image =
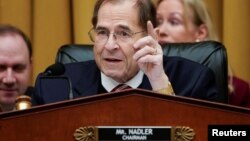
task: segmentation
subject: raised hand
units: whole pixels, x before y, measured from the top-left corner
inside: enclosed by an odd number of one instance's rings
[[[154,30],[152,23],[149,20],[147,23],[147,30],[148,36],[144,37],[140,39],[134,43],[134,47],[136,51],[133,57],[137,62],[140,68],[147,76],[153,88],[153,90],[158,90],[163,88],[167,86],[167,84],[169,81],[167,76],[164,71],[163,64],[163,53],[162,48],[159,44],[157,40],[157,36]]]

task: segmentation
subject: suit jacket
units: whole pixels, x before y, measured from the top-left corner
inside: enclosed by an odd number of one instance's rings
[[[169,78],[171,82],[176,95],[191,97],[201,99],[210,100],[214,100],[217,96],[217,91],[215,83],[215,78],[213,72],[208,68],[195,62],[183,58],[177,57],[164,57],[164,69]],[[83,62],[65,64],[66,71],[64,75],[62,75],[70,79],[72,87],[73,94],[75,98],[94,95],[100,93],[105,93],[105,91],[101,84],[101,78],[100,71],[96,64],[94,60]],[[43,77],[39,75],[36,81],[35,87],[36,89],[36,95],[32,98],[34,105],[38,104],[42,104],[64,100],[68,99],[69,90],[64,90],[66,86],[62,86],[60,82],[62,82],[56,78],[53,78],[53,82],[49,84],[45,80],[42,85],[39,80]],[[152,90],[150,83],[146,75],[144,75],[143,80],[139,88],[150,90]],[[50,92],[44,93],[42,92],[49,89],[53,89],[54,93]],[[63,94],[65,91],[68,93]],[[47,88],[51,86],[52,88]]]

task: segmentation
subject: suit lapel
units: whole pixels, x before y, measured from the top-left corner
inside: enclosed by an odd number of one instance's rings
[[[75,98],[80,97],[93,95],[98,93],[99,84],[101,80],[100,72],[96,65],[93,66],[95,67],[88,67],[88,69],[84,69],[81,73],[77,79],[77,81],[73,89],[75,95],[74,96]]]

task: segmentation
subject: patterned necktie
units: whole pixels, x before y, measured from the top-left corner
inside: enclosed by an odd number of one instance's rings
[[[129,85],[125,84],[120,84],[116,86],[111,92],[116,92],[127,89],[131,88]]]

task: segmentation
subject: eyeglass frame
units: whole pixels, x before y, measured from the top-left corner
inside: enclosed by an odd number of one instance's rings
[[[96,38],[92,36],[96,36],[94,35],[95,33],[96,35],[96,29],[92,28],[88,31],[88,33],[89,37],[92,42],[96,42],[97,41],[93,38]],[[122,39],[119,38],[119,36],[121,37],[121,35],[117,34],[117,33],[118,32],[113,32],[115,33],[110,33],[106,34],[107,39],[106,40],[106,41],[102,43],[106,43],[108,40],[111,34],[113,34],[114,37],[116,41],[120,39],[122,41]],[[131,34],[130,37],[132,40],[133,36],[135,36],[137,34],[145,32],[143,29],[143,31],[133,32],[128,33]],[[125,41],[123,41],[123,42],[127,42]],[[117,35],[118,35],[118,38],[117,37]],[[94,33],[93,35],[93,31]]]

